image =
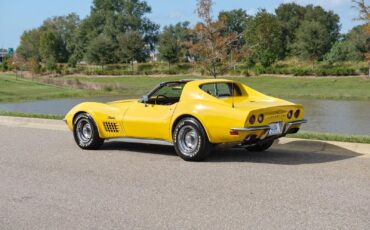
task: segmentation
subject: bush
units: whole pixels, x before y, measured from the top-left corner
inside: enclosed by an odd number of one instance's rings
[[[137,68],[138,72],[152,71],[155,67],[155,65],[149,63],[147,64],[139,64]]]
[[[344,67],[334,67],[330,68],[319,68],[314,71],[316,76],[347,76],[354,75],[356,74],[356,70],[352,68]]]
[[[177,68],[182,71],[191,71],[193,69],[193,65],[190,63],[179,63],[178,65],[177,63]]]
[[[108,64],[110,65],[106,65],[105,68],[105,69],[112,70],[126,70],[131,68],[131,65],[127,64]]]
[[[359,69],[359,73],[361,74],[368,75],[369,73],[369,67],[363,67]]]
[[[313,75],[312,71],[313,70],[308,68],[294,67],[296,68],[292,68],[290,72],[295,76],[308,76]]]

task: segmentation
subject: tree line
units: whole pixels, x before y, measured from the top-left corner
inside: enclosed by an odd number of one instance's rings
[[[341,26],[339,16],[332,11],[326,10],[319,6],[309,5],[304,6],[293,3],[283,3],[276,8],[274,14],[261,9],[254,15],[250,15],[243,9],[238,9],[220,12],[215,18],[212,14],[212,0],[198,0],[197,11],[200,20],[194,27],[188,22],[180,22],[175,25],[169,25],[160,30],[160,26],[146,17],[151,12],[151,8],[145,0],[94,0],[90,13],[83,21],[74,13],[64,16],[53,17],[45,20],[40,27],[24,32],[17,50],[17,58],[24,61],[30,68],[38,68],[42,65],[49,70],[53,70],[58,63],[68,63],[71,67],[79,63],[102,65],[123,63],[146,62],[156,57],[167,62],[170,67],[172,63],[183,62],[189,62],[194,63],[212,75],[216,76],[237,63],[243,63],[249,66],[260,65],[264,67],[270,66],[279,60],[295,57],[310,61],[313,67],[317,61],[326,61],[330,63],[345,61],[365,61],[369,52],[370,34],[367,29],[369,24],[369,7],[361,0],[353,2],[359,7],[364,25],[355,27],[345,35],[340,33]]]

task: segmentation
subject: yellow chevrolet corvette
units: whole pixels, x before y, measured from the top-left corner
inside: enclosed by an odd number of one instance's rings
[[[127,142],[139,143],[168,144],[173,145],[178,155],[185,160],[192,161],[199,161],[205,159],[210,153],[213,147],[219,145],[230,147],[238,147],[245,148],[250,151],[263,151],[272,146],[274,140],[291,133],[297,133],[303,123],[306,123],[303,106],[265,95],[239,82],[227,80],[186,80],[166,82],[160,84],[150,92],[139,100],[125,100],[108,103],[83,103],[76,106],[66,115],[65,120],[69,128],[73,133],[77,145],[83,149],[94,150],[100,148],[106,139],[120,139]]]

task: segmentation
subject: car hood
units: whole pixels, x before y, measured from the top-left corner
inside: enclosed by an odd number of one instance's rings
[[[138,99],[131,99],[129,100],[123,100],[115,101],[107,103],[107,104],[111,106],[120,108],[129,106],[134,103],[138,102]]]

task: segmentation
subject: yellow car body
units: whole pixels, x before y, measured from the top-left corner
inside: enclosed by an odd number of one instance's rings
[[[282,124],[281,129],[276,138],[283,136],[288,133],[296,133],[304,122],[304,109],[302,105],[296,104],[280,99],[265,95],[239,82],[227,80],[206,79],[208,80],[196,80],[184,81],[179,100],[172,104],[166,104],[148,103],[142,100],[125,100],[108,103],[96,103],[90,102],[77,105],[66,115],[65,120],[70,130],[74,130],[74,120],[79,113],[88,113],[95,122],[100,138],[104,139],[127,138],[158,140],[173,143],[174,128],[177,122],[185,117],[193,117],[203,126],[210,143],[215,144],[227,143],[235,144],[247,143],[247,139],[253,137],[253,141],[267,139],[271,131],[271,124],[277,123]],[[216,97],[202,88],[203,86],[223,84],[239,89],[237,94],[233,91],[232,95],[221,97]],[[258,121],[263,115],[263,121]],[[165,98],[164,94],[158,96]],[[255,121],[252,125],[253,117]]]

